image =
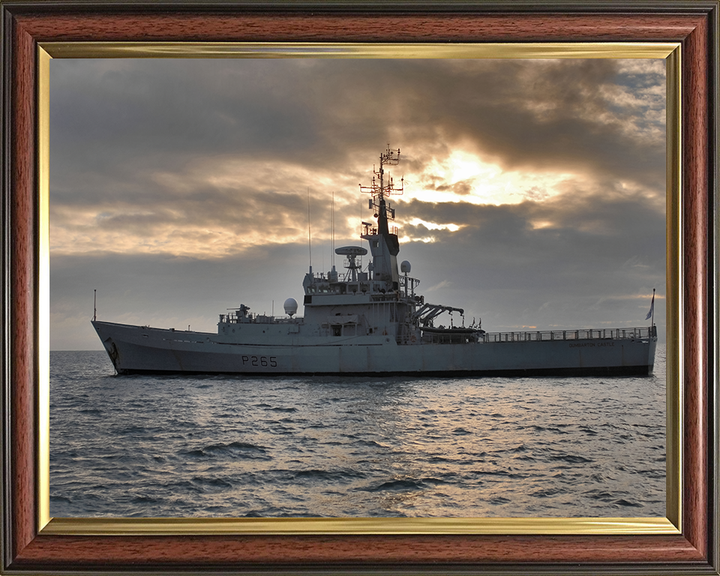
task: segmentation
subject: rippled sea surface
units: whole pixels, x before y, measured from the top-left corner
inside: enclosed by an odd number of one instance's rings
[[[382,517],[665,516],[665,348],[658,347],[654,374],[646,377],[582,378],[454,378],[450,379],[301,377],[283,378],[152,376],[116,376],[105,352],[51,352],[51,430],[50,513],[57,517],[243,517]]]

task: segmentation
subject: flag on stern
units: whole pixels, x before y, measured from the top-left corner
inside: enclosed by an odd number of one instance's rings
[[[651,306],[649,312],[647,313],[646,320],[651,318],[653,314],[654,310],[654,303],[655,289],[653,289],[653,294],[651,302]]]

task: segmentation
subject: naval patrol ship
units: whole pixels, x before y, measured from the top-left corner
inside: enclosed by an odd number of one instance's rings
[[[402,192],[403,182],[397,187],[385,168],[398,164],[401,151],[388,149],[381,155],[370,185],[360,189],[370,194],[368,209],[373,211],[375,222],[362,222],[361,238],[367,241],[372,259],[365,268],[361,263],[368,250],[360,246],[339,247],[334,251],[345,258],[345,271],[313,272],[311,267],[302,281],[304,317],[297,317],[298,303],[290,297],[284,304],[285,317],[253,314],[244,304],[219,317],[216,333],[210,333],[120,324],[93,319],[92,323],[118,374],[147,373],[215,373],[269,375],[380,375],[443,376],[624,375],[649,374],[653,368],[657,334],[653,321],[649,327],[547,331],[485,332],[479,324],[465,325],[463,309],[427,302],[417,291],[419,281],[409,275],[411,268],[406,260],[398,266],[399,242],[396,228],[391,224],[396,215],[387,198]],[[460,326],[435,326],[441,314],[459,314]]]

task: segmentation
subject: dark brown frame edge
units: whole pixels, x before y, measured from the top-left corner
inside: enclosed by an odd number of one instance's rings
[[[2,191],[2,387],[2,572],[8,574],[85,572],[100,573],[130,572],[359,573],[507,573],[718,574],[717,324],[717,151],[718,1],[643,0],[486,3],[383,2],[267,3],[148,1],[143,2],[3,0],[0,8],[2,19],[2,164],[0,172]],[[37,111],[36,62],[39,41],[201,41],[406,42],[657,41],[682,43],[682,121],[683,185],[682,206],[684,350],[683,530],[681,535],[647,536],[358,535],[296,536],[50,536],[38,534],[36,491],[36,434],[38,211],[36,160]]]

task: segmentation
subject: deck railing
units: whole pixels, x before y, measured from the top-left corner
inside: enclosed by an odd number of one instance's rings
[[[571,340],[605,339],[616,340],[650,338],[656,336],[656,327],[629,328],[595,329],[544,331],[501,332],[493,333],[487,332],[479,336],[479,342],[511,342],[534,341]]]

